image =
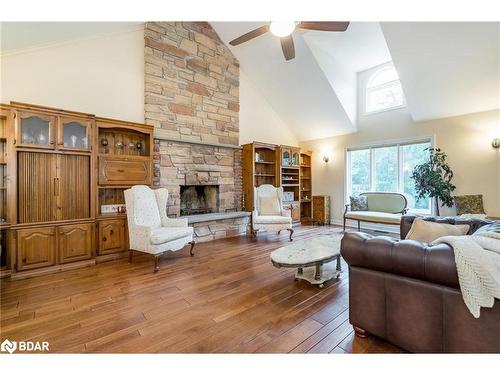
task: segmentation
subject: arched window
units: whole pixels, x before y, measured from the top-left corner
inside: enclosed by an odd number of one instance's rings
[[[404,106],[404,98],[400,81],[397,73],[395,69],[392,65],[386,65],[374,72],[368,81],[365,94],[366,102],[365,113],[371,113]]]

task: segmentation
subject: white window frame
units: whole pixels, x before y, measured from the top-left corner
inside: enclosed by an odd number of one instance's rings
[[[384,65],[371,74],[371,75],[367,82],[363,92],[364,98],[364,106],[363,113],[366,115],[370,115],[393,110],[406,107],[406,101],[405,96],[403,91],[402,100],[402,104],[388,107],[376,110],[369,111],[368,109],[370,104],[370,93],[380,90],[388,88],[392,86],[400,86],[402,92],[402,87],[401,83],[399,79],[392,80],[372,87],[368,87],[373,78],[377,75],[382,71],[390,68],[395,69],[392,65]]]
[[[406,139],[389,141],[352,146],[347,146],[345,149],[345,182],[344,180],[345,194],[344,199],[346,204],[350,203],[351,188],[351,156],[350,151],[364,150],[369,149],[370,151],[370,170],[369,181],[370,187],[369,191],[375,191],[375,165],[374,150],[378,148],[397,146],[398,150],[398,167],[397,184],[399,193],[404,194],[404,180],[403,176],[404,172],[402,166],[403,159],[402,150],[402,146],[410,144],[429,143],[429,147],[434,147],[434,136],[423,136],[425,137],[410,138]],[[434,214],[434,207],[433,200],[429,198],[429,210],[410,208],[408,212],[418,214]]]

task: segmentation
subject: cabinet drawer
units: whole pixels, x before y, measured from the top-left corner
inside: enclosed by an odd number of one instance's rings
[[[125,220],[121,219],[122,220],[107,220],[99,222],[98,228],[98,249],[99,255],[103,255],[115,253],[120,252],[126,250],[126,235]]]
[[[65,263],[83,260],[90,259],[92,255],[92,237],[93,227],[92,223],[85,223],[81,224],[75,224],[58,227],[58,245],[59,263]]]
[[[34,228],[17,230],[17,270],[20,271],[55,265],[56,243],[56,227],[45,227],[43,228]]]
[[[151,185],[151,168],[150,159],[142,160],[112,157],[99,157],[99,185],[131,185],[140,184]]]

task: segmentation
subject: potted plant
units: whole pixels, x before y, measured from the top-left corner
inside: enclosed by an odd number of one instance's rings
[[[428,161],[415,167],[412,173],[412,179],[414,180],[417,199],[422,199],[430,197],[434,198],[437,216],[439,216],[439,201],[441,201],[441,206],[453,207],[453,198],[451,194],[456,188],[451,182],[453,176],[453,172],[446,161],[447,155],[438,148],[428,148],[429,156]]]

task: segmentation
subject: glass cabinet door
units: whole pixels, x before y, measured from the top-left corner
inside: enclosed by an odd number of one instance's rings
[[[63,149],[85,151],[90,151],[90,147],[91,121],[86,119],[73,118],[65,117],[61,117],[59,122],[58,133],[58,148]]]
[[[54,128],[55,118],[52,116],[31,112],[20,112],[15,116],[17,117],[16,136],[16,142],[18,146],[42,148],[54,148]]]
[[[285,166],[289,166],[291,161],[291,158],[290,151],[285,149],[282,152],[282,165]]]
[[[299,166],[300,164],[300,156],[299,152],[296,152],[296,151],[292,153],[292,165],[295,166]]]

